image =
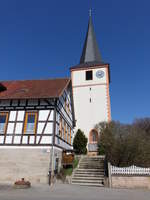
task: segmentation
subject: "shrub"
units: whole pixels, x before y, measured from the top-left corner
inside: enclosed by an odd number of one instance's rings
[[[98,144],[98,146],[99,154],[104,153],[109,161],[110,161],[112,165],[119,166],[126,166],[135,165],[139,166],[148,167],[150,166],[150,135],[148,134],[148,130],[145,131],[145,125],[143,129],[141,125],[141,119],[139,125],[137,121],[136,122],[136,123],[129,125],[122,124],[118,122],[113,121],[109,123],[100,123],[96,125],[96,129],[98,130],[100,134],[100,138]]]
[[[87,144],[87,140],[88,141],[85,135],[84,136],[84,132],[82,132],[79,128],[78,131],[77,131],[75,136],[74,139],[73,143],[73,147],[77,155],[78,154],[86,154],[87,152],[87,147],[86,149]]]

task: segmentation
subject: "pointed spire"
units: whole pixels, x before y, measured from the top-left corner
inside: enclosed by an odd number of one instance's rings
[[[102,60],[98,46],[96,39],[96,38],[93,26],[92,19],[92,12],[90,8],[89,13],[89,19],[88,28],[85,41],[84,44],[84,45],[82,53],[80,60],[80,64],[88,63],[90,62],[95,63],[93,62],[100,63],[102,62]]]

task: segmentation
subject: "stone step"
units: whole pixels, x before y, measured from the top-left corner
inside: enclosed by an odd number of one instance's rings
[[[86,166],[99,167],[105,167],[101,165],[88,164],[84,165],[86,164],[81,164],[78,166],[85,166],[86,168]]]
[[[103,184],[99,184],[91,183],[93,184],[89,183],[73,183],[71,184],[83,186],[94,187],[104,187],[104,185]]]
[[[74,177],[100,177],[98,178],[104,177],[104,174],[94,174],[80,173],[74,173]]]
[[[99,160],[87,159],[81,159],[81,163],[82,161],[85,162],[104,162],[104,160]]]
[[[103,167],[105,166],[100,165],[88,164],[90,165],[86,164],[87,165],[83,164],[80,164],[79,167],[81,166],[85,167],[83,166],[87,167],[91,166],[92,168],[97,167],[105,168]]]
[[[85,172],[76,171],[75,173],[74,171],[74,174],[79,175],[85,175],[83,174],[88,175],[92,175],[90,176],[95,175],[104,175],[104,172],[90,172],[92,173],[87,172],[83,171]]]
[[[88,161],[105,161],[102,159],[92,159],[94,158],[89,159],[81,158],[81,160]]]
[[[93,161],[80,161],[80,164],[104,164],[104,162],[101,162],[97,161],[99,162],[95,161],[97,162]]]
[[[89,160],[80,160],[80,162],[91,162],[100,163],[104,163],[104,161],[100,161],[99,159],[99,161]]]
[[[104,172],[104,169],[92,169],[94,168],[89,169],[91,168],[87,169],[78,168],[78,169],[75,170],[78,171],[84,172],[82,171],[91,172]]]
[[[81,158],[80,163],[79,161],[79,166],[74,172],[72,179],[72,184],[76,184],[86,186],[104,187],[104,159],[101,158],[96,156],[94,157],[86,157],[88,156]]]
[[[87,164],[81,164],[78,166],[83,166],[88,167],[86,166],[97,167],[103,167],[101,168],[105,167],[101,165]]]
[[[104,175],[104,171],[103,170],[99,171],[91,171],[85,170],[79,169],[81,170],[77,170],[73,173],[76,174],[82,175],[80,174],[85,175],[83,174],[90,175]]]
[[[91,167],[81,167],[77,169],[89,170],[87,169],[94,169]],[[96,170],[103,171],[103,168],[98,167],[96,168],[97,167],[93,168]]]
[[[87,163],[86,164],[82,163],[84,164],[80,163],[79,166],[91,166],[94,167],[94,166],[98,167],[96,166],[100,167],[104,167],[104,165],[102,164]]]
[[[85,168],[97,169],[97,168],[100,169],[104,169],[104,167],[100,166],[93,166],[91,165],[87,166],[89,165],[83,166],[85,165],[79,165],[79,168],[83,168],[87,169]]]
[[[85,162],[90,163],[88,162],[97,163],[104,163],[104,161],[97,160],[99,161],[91,160],[82,160],[79,162]]]
[[[79,161],[92,162],[104,162],[104,160],[100,160],[100,159],[97,160],[93,159],[95,160],[91,159],[82,159]]]
[[[97,165],[79,165],[79,167],[83,167],[87,168],[85,167],[97,168],[97,167],[100,168],[104,168],[104,167]]]
[[[77,173],[82,173],[95,174],[103,174],[104,172],[104,170],[100,170],[96,171],[98,170],[92,171],[87,170],[89,169],[84,170],[86,169],[82,170],[84,169],[78,169],[74,172]]]
[[[72,183],[84,183],[97,184],[103,184],[104,181],[102,180],[87,180],[79,179],[75,180],[77,179],[72,179]]]
[[[95,172],[93,171],[94,172],[84,171],[78,170],[77,172],[77,170],[73,173],[80,174],[94,174],[95,176],[95,174],[99,175],[104,174],[104,171]]]
[[[96,181],[94,180],[104,181],[104,177],[85,177],[87,176],[82,177],[78,176],[79,177],[74,176],[72,179],[73,180],[91,180]]]
[[[92,177],[103,178],[104,176],[104,174],[97,174],[99,175],[93,174],[89,174],[91,175],[87,174],[83,173],[85,174],[74,174],[73,177],[82,177],[80,178],[85,177]]]
[[[75,177],[98,177],[99,178],[104,177],[104,174],[88,174],[84,173],[80,174],[81,173],[76,173],[72,176]]]
[[[100,165],[104,165],[104,163],[96,162],[98,163],[94,162],[80,162],[80,164],[86,164],[84,165],[89,164]]]

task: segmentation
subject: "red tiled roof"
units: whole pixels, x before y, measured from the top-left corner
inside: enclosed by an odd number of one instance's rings
[[[63,90],[67,87],[70,81],[70,79],[68,78],[64,78],[62,79],[58,79],[40,80],[33,80],[15,81],[0,81],[1,85],[2,85],[7,88],[5,91],[0,91],[0,99],[24,99],[51,98],[58,97],[62,94]]]

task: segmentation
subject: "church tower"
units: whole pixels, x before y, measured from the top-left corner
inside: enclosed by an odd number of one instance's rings
[[[82,53],[79,64],[70,68],[71,74],[73,92],[74,104],[76,123],[76,130],[81,129],[84,133],[88,139],[88,153],[91,154],[96,152],[97,150],[98,133],[94,128],[97,123],[105,121],[108,122],[111,120],[110,102],[109,89],[110,77],[109,68],[109,64],[102,61],[102,58],[98,47],[92,21],[92,17],[90,14],[89,18],[88,27]]]

